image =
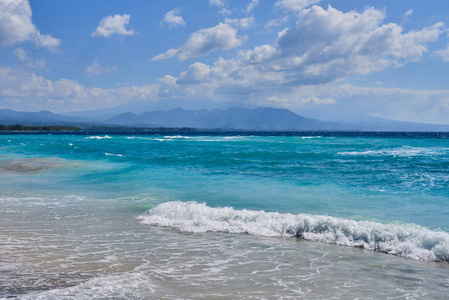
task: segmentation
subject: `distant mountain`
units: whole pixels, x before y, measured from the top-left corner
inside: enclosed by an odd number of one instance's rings
[[[114,125],[131,126],[166,127],[190,127],[208,129],[231,129],[254,130],[339,130],[350,129],[350,126],[345,125],[333,122],[323,122],[318,120],[305,118],[286,109],[260,107],[255,109],[237,108],[232,108],[225,110],[218,109],[210,110],[186,110],[179,108],[168,111],[160,111],[146,112],[140,115],[128,112],[108,119],[106,122]]]
[[[188,127],[200,129],[261,130],[290,130],[337,131],[412,131],[433,132],[438,131],[449,132],[449,125],[427,124],[411,122],[404,122],[366,116],[358,116],[336,121],[325,121],[303,117],[286,109],[262,107],[253,109],[235,107],[230,109],[194,110],[187,110],[180,108],[167,111],[149,111],[139,114],[132,112],[113,114],[100,116],[96,113],[88,117],[88,112],[60,115],[48,111],[32,112],[22,112],[6,109],[0,109],[0,124],[7,125],[17,124],[28,125],[66,125],[70,126],[79,125],[85,128],[90,128],[94,126],[113,127],[119,126],[126,127]]]
[[[445,132],[449,131],[449,125],[435,124],[430,124],[414,122],[397,121],[383,118],[360,115],[356,115],[358,116],[353,116],[344,120],[337,120],[334,122],[345,124],[351,127],[357,128],[363,131],[407,131],[436,132],[438,131]]]
[[[165,99],[162,101],[153,102],[145,101],[132,101],[116,106],[107,108],[88,111],[81,111],[60,113],[60,115],[79,118],[89,121],[104,121],[110,118],[126,112],[129,112],[137,114],[141,114],[148,111],[167,111],[180,106],[179,100]],[[182,102],[182,107],[187,110],[196,110],[205,109],[212,110],[218,108],[226,109],[232,107],[243,107],[237,102],[232,105],[232,102],[220,103],[211,101],[208,99],[193,99],[185,98]]]
[[[65,117],[48,111],[32,112],[20,112],[8,109],[0,109],[0,124],[7,125],[17,124],[28,125],[63,125],[75,123],[80,120]]]

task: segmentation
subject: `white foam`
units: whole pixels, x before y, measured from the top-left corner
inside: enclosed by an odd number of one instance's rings
[[[90,136],[85,138],[88,139],[99,139],[97,140],[104,139],[109,139],[113,138],[107,135],[104,136]]]
[[[394,156],[405,157],[424,156],[428,156],[443,155],[447,154],[449,149],[445,148],[431,148],[415,147],[411,147],[405,146],[407,147],[403,147],[392,149],[371,150],[363,151],[356,151],[338,152],[339,155],[367,156]]]
[[[347,246],[364,248],[396,255],[413,259],[432,261],[444,261],[449,262],[449,232],[435,231],[413,224],[391,223],[387,224],[369,221],[357,221],[319,215],[312,215],[302,214],[296,215],[271,212],[244,210],[236,210],[230,207],[218,208],[208,207],[205,203],[172,201],[157,205],[140,217],[142,223],[151,225],[172,227],[189,232],[213,232],[244,233],[254,235],[276,237],[300,237],[305,239]]]
[[[121,154],[115,154],[109,153],[105,153],[106,156],[112,156],[123,157],[123,155]]]
[[[95,278],[80,284],[72,287],[55,289],[41,292],[33,292],[20,297],[20,299],[31,299],[35,300],[42,299],[108,299],[144,299],[155,292],[155,290],[148,277],[142,274],[135,273],[121,275],[109,276]]]
[[[213,142],[232,141],[238,141],[243,140],[246,138],[250,138],[253,136],[185,136],[179,135],[171,136],[167,135],[169,136],[165,136],[162,138],[154,138],[155,141],[164,141],[185,140],[191,140],[201,142]]]
[[[170,136],[164,136],[164,138],[169,139],[190,139],[194,137],[184,136],[178,135],[172,136],[168,135]]]

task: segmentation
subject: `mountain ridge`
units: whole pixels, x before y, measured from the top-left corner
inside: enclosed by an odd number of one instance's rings
[[[366,116],[359,116],[351,120],[326,121],[304,117],[284,108],[275,108],[265,107],[251,108],[233,107],[225,109],[216,108],[211,110],[203,109],[189,110],[179,107],[171,110],[165,110],[145,111],[140,114],[132,112],[125,112],[114,115],[95,118],[88,114],[84,116],[80,113],[70,116],[66,114],[56,114],[49,111],[31,112],[24,112],[7,109],[0,109],[0,124],[7,125],[19,124],[26,125],[75,125],[86,128],[94,126],[104,126],[146,128],[154,128],[158,127],[173,128],[190,127],[188,128],[231,130],[299,131],[303,130],[310,131],[396,131],[449,132],[449,125],[431,124],[397,121]]]
[[[115,125],[130,126],[145,126],[178,127],[189,127],[213,129],[225,129],[258,130],[338,130],[349,129],[349,126],[334,122],[324,122],[319,120],[306,118],[294,113],[287,109],[262,107],[251,109],[235,107],[224,110],[222,109],[204,110],[186,110],[179,108],[167,111],[160,111],[146,112],[140,115],[128,112],[108,119],[107,122]]]

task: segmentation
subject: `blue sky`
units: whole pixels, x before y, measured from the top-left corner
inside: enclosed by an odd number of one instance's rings
[[[158,1],[132,0],[87,1],[81,0],[0,0],[0,107],[26,111],[49,110],[55,112],[94,110],[140,101],[158,108],[169,109],[180,106],[188,109],[238,106],[249,107],[265,106],[287,108],[304,116],[322,118],[339,118],[360,114],[400,120],[435,123],[449,123],[449,4],[447,0],[376,1],[262,0],[174,0]]]

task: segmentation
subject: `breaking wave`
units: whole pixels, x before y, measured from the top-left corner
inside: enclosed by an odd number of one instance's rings
[[[338,155],[351,156],[392,156],[407,157],[424,156],[428,156],[445,155],[449,152],[447,148],[435,148],[413,147],[399,147],[401,148],[389,149],[375,150],[359,151],[355,151],[339,152]]]
[[[387,224],[371,221],[357,221],[319,215],[298,214],[298,215],[259,211],[245,210],[237,210],[231,207],[216,208],[208,207],[205,203],[173,201],[160,204],[148,211],[140,217],[142,223],[151,225],[176,228],[182,231],[193,232],[213,232],[242,233],[261,236],[276,237],[297,237],[322,242],[353,247],[358,247],[418,260],[449,262],[449,233],[444,231],[434,231],[424,227],[413,224],[407,224],[396,222]]]
[[[106,135],[104,136],[90,136],[85,138],[88,139],[94,139],[98,140],[105,139],[110,139],[113,137]]]

